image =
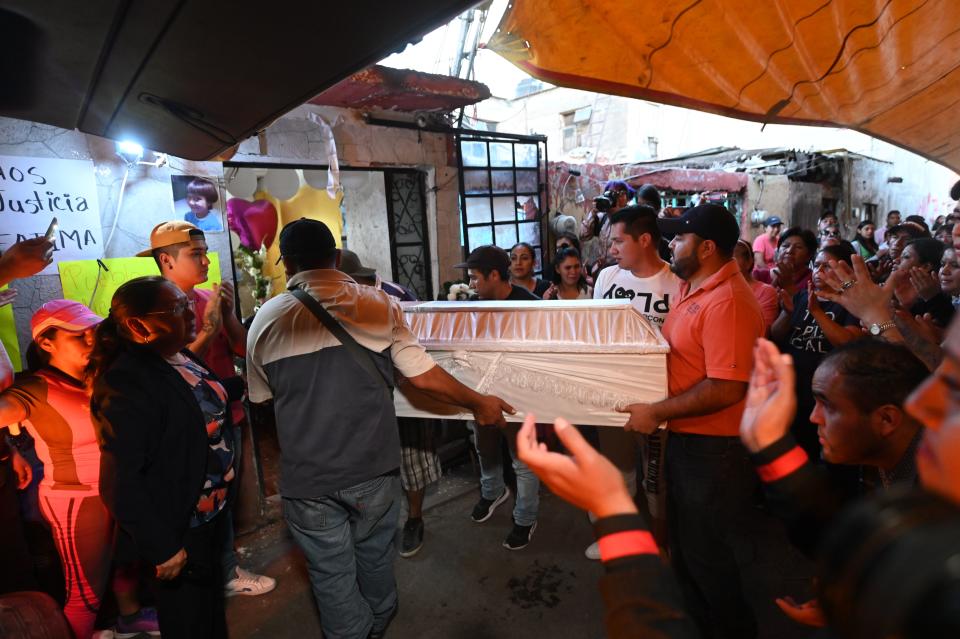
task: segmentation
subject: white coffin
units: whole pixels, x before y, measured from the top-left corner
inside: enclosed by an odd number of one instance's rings
[[[627,417],[614,409],[636,402],[655,402],[667,396],[666,355],[670,348],[657,330],[627,302],[615,300],[530,301],[526,302],[434,302],[405,304],[405,316],[411,328],[438,364],[467,386],[505,399],[519,411],[510,421],[522,421],[524,412],[534,412],[539,422],[551,422],[560,415],[579,425],[622,426]],[[472,415],[452,406],[431,400],[405,383],[394,396],[398,416],[472,419]]]

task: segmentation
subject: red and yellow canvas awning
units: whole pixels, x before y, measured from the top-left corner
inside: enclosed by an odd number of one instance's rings
[[[762,122],[848,127],[906,148],[960,171],[960,119],[956,116],[960,95],[960,1],[956,0],[553,0],[513,0],[488,47],[536,78],[556,85],[649,100]]]

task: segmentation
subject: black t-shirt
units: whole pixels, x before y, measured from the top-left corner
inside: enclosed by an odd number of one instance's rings
[[[804,290],[794,296],[794,310],[792,315],[790,332],[782,348],[783,352],[791,354],[797,375],[797,388],[805,386],[808,391],[815,370],[825,356],[833,350],[833,346],[808,310],[808,293]],[[821,300],[820,304],[826,315],[842,326],[846,327],[859,325],[859,320],[838,304]]]
[[[511,293],[504,299],[507,301],[541,301],[541,299],[527,289],[516,285],[511,285]]]
[[[808,309],[808,294],[806,290],[802,290],[793,297],[794,308],[790,324],[790,332],[781,347],[781,351],[792,355],[796,376],[797,410],[794,421],[794,434],[804,445],[816,446],[817,430],[809,425],[809,417],[815,403],[811,386],[814,372],[824,358],[834,347]],[[859,326],[859,320],[837,303],[820,300],[820,304],[826,315],[842,326]]]

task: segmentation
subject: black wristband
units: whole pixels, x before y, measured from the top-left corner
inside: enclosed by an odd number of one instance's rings
[[[599,539],[604,536],[620,532],[638,530],[647,531],[649,528],[644,518],[638,514],[621,514],[599,519],[593,524],[595,537]]]
[[[797,443],[792,434],[788,431],[783,437],[772,444],[755,453],[750,453],[749,456],[752,463],[756,466],[763,466],[774,461],[797,446]]]

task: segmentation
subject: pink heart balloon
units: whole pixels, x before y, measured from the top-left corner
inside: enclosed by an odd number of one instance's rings
[[[271,246],[276,236],[278,224],[278,213],[273,204],[266,200],[257,200],[252,202],[238,198],[232,198],[227,201],[227,216],[230,229],[237,233],[242,244],[252,250],[258,250],[263,246]]]

